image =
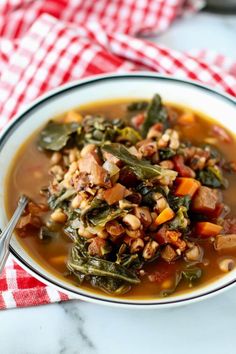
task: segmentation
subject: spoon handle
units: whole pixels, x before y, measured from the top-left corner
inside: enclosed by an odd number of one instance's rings
[[[19,219],[23,212],[28,202],[28,198],[25,195],[21,196],[18,202],[18,205],[12,217],[7,226],[0,235],[0,275],[2,272],[6,262],[9,255],[9,245],[12,234],[17,224]]]

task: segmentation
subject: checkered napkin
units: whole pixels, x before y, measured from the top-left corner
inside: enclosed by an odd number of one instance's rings
[[[41,94],[64,83],[83,77],[101,73],[132,71],[141,69],[193,79],[219,88],[231,94],[236,96],[236,65],[228,59],[221,56],[206,52],[190,53],[181,53],[143,39],[148,34],[158,33],[168,28],[177,17],[189,14],[200,9],[204,2],[199,0],[93,0],[1,0],[0,11],[0,128],[6,125],[19,110]],[[28,306],[55,302],[69,299],[69,297],[42,283],[31,276],[25,271],[10,257],[3,273],[0,277],[0,309]]]

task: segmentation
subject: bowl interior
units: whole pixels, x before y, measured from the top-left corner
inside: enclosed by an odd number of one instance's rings
[[[0,200],[0,227],[3,228],[7,222],[7,218],[4,203],[4,185],[9,167],[16,152],[28,136],[45,124],[50,118],[65,111],[77,106],[95,101],[120,98],[145,98],[150,99],[156,92],[160,93],[164,100],[188,106],[205,114],[215,119],[235,133],[236,133],[236,108],[235,101],[229,97],[225,96],[193,83],[170,78],[156,76],[152,74],[128,74],[117,76],[106,76],[71,84],[50,93],[32,105],[15,120],[2,135],[0,143],[0,166],[4,166],[0,171],[0,183],[1,187]],[[11,243],[11,247],[14,254],[20,262],[38,278],[47,283],[53,284],[62,290],[74,295],[85,296],[92,299],[98,299],[106,301],[127,304],[164,305],[187,301],[188,299],[201,297],[202,295],[210,293],[233,282],[236,277],[236,270],[223,277],[218,280],[203,287],[184,294],[174,295],[168,298],[149,300],[137,300],[117,299],[104,295],[98,295],[79,288],[72,285],[63,280],[57,278],[39,265],[24,251],[15,237],[13,237]]]

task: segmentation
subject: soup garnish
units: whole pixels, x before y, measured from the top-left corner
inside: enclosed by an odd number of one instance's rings
[[[30,202],[24,216],[20,220],[17,231],[23,242],[28,238],[37,238],[41,251],[59,240],[70,245],[67,249],[70,254],[53,254],[51,264],[65,264],[68,272],[79,286],[91,286],[113,295],[123,295],[151,283],[151,296],[167,296],[179,289],[186,289],[205,281],[209,271],[211,258],[219,263],[214,276],[234,269],[234,251],[236,251],[236,222],[229,207],[224,200],[226,191],[229,187],[230,174],[235,172],[236,164],[232,161],[226,161],[225,156],[216,148],[219,143],[226,144],[233,143],[234,139],[225,129],[211,122],[207,123],[208,134],[200,143],[191,130],[201,126],[202,122],[192,111],[184,111],[162,103],[161,98],[157,93],[151,101],[140,101],[122,104],[123,113],[120,118],[109,118],[99,112],[86,114],[70,111],[60,119],[50,121],[38,135],[37,142],[40,152],[48,161],[49,178],[46,186],[34,184],[41,199]]]

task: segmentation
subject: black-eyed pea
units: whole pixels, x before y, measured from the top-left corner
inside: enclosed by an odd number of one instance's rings
[[[140,230],[134,230],[126,229],[126,234],[131,238],[138,239],[136,238],[141,238],[143,236]]]
[[[71,207],[74,209],[76,209],[80,207],[81,200],[82,200],[81,196],[77,195],[76,195],[71,202]]]
[[[62,158],[62,154],[59,152],[54,152],[52,155],[50,160],[51,164],[51,165],[55,165],[59,163],[60,162]]]
[[[59,208],[57,209],[51,214],[50,218],[55,222],[64,224],[65,223],[67,219],[67,215]]]
[[[141,251],[142,249],[143,251],[144,245],[144,241],[140,238],[136,238],[138,239],[135,239],[132,243],[130,247],[130,252],[133,253],[137,253]]]
[[[221,271],[226,273],[227,272],[232,271],[230,270],[234,269],[235,265],[235,261],[233,259],[229,258],[226,258],[219,261],[219,267]]]
[[[69,153],[69,162],[72,163],[76,161],[77,159],[77,155],[75,150],[71,150]]]
[[[156,241],[152,240],[153,241],[150,241],[146,244],[144,249],[143,252],[143,258],[147,260],[152,258],[156,253],[158,249],[159,245]]]
[[[132,214],[126,214],[123,219],[123,222],[132,230],[138,230],[140,228],[141,224],[140,220],[134,215]]]

